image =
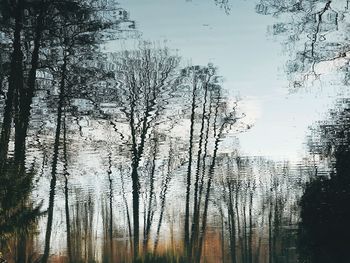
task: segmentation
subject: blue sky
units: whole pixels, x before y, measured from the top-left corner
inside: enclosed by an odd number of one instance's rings
[[[136,20],[138,29],[142,34],[143,39],[162,43],[166,41],[167,46],[178,51],[184,63],[201,64],[205,65],[209,62],[214,63],[219,69],[219,74],[223,76],[225,80],[224,86],[232,95],[242,97],[242,107],[248,114],[247,120],[255,122],[254,127],[248,132],[239,135],[242,152],[248,155],[262,155],[274,158],[285,158],[296,159],[302,156],[307,127],[317,120],[322,119],[334,98],[333,89],[316,87],[293,94],[288,94],[287,81],[283,67],[284,67],[287,57],[278,38],[273,39],[267,32],[267,27],[275,21],[273,17],[257,15],[254,10],[254,1],[234,0],[231,4],[231,12],[228,16],[210,0],[195,0],[191,1],[181,0],[119,0],[121,6],[129,11],[131,19]],[[115,47],[122,45],[126,46],[131,43],[114,42]]]

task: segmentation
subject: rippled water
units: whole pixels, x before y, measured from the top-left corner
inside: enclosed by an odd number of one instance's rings
[[[0,262],[30,263],[35,262],[139,262],[334,263],[348,262],[350,202],[349,157],[348,41],[347,34],[349,23],[348,1],[227,1],[159,1],[66,1],[58,2],[21,0],[14,3],[0,3],[0,85],[1,127],[0,150]]]

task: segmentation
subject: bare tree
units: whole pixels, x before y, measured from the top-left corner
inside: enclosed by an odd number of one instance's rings
[[[174,95],[175,90],[173,84],[176,79],[176,69],[179,62],[179,58],[170,54],[168,48],[153,48],[148,44],[142,44],[138,50],[130,51],[125,51],[119,54],[114,54],[114,62],[116,65],[115,77],[117,94],[114,95],[120,110],[119,118],[115,121],[127,123],[128,135],[128,141],[124,146],[131,152],[130,156],[131,162],[131,174],[133,194],[133,234],[134,238],[133,245],[133,254],[135,260],[139,252],[139,235],[140,179],[139,168],[142,162],[142,158],[145,151],[151,142],[149,135],[160,123],[168,121],[168,116],[164,113],[168,110],[167,105]]]
[[[223,138],[224,134],[233,127],[242,116],[236,114],[235,105],[232,112],[228,112],[228,103],[223,93],[220,83],[220,77],[216,75],[216,68],[209,64],[207,67],[194,66],[183,69],[183,85],[188,86],[191,91],[190,116],[190,129],[187,175],[185,214],[185,222],[184,241],[187,257],[189,261],[194,260],[199,262],[200,259],[206,225],[211,186],[216,165],[216,160],[219,148],[219,143]],[[189,230],[190,214],[190,202],[192,179],[194,175],[193,192],[193,211],[191,235]],[[202,204],[205,210],[201,213]],[[194,149],[197,149],[197,153],[194,153]],[[195,125],[198,121],[200,126]]]

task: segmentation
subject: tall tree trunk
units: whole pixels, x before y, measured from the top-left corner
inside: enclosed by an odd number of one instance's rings
[[[200,213],[200,206],[202,198],[204,187],[204,180],[206,169],[206,161],[208,153],[209,136],[210,128],[211,128],[210,123],[211,118],[212,114],[212,95],[211,98],[208,115],[207,120],[207,125],[205,137],[204,150],[202,166],[202,172],[200,180],[199,189],[199,194],[197,206],[197,213]]]
[[[87,225],[86,223],[87,229],[87,238],[88,258],[88,263],[92,263],[95,262],[95,256],[93,242],[93,222],[94,208],[93,204],[90,193],[89,196],[87,207]]]
[[[155,177],[154,179],[156,167],[156,159],[158,151],[158,145],[157,138],[154,138],[154,143],[152,155],[152,164],[150,174],[150,181],[149,198],[147,207],[147,215],[145,229],[144,233],[143,250],[145,254],[147,252],[150,233],[154,213],[153,208],[154,189],[154,185]]]
[[[248,244],[247,227],[247,223],[246,206],[247,202],[246,201],[246,192],[245,192],[243,208],[243,227],[244,243],[242,252],[244,256],[243,259],[244,262],[247,262],[248,252]]]
[[[17,95],[18,91],[23,89],[23,56],[21,44],[21,34],[23,26],[22,16],[23,14],[23,8],[24,0],[18,0],[17,5],[15,8],[15,27],[13,45],[13,52],[11,58],[11,63],[9,81],[8,92],[7,90],[2,126],[0,140],[0,173],[2,173],[4,169],[6,163],[11,132],[11,128],[12,122],[14,115],[14,107],[18,104],[14,101],[18,99]]]
[[[108,169],[107,174],[108,172],[109,188],[109,234],[110,252],[110,259],[113,260],[113,236],[113,187],[112,173],[112,163],[111,154],[109,154],[108,159],[109,166]]]
[[[272,250],[274,262],[278,262],[277,251],[277,239],[279,235],[280,217],[280,213],[278,203],[278,199],[276,195],[276,198],[274,207],[273,226],[272,245]]]
[[[69,197],[68,178],[69,174],[67,170],[68,163],[67,152],[67,137],[66,120],[66,116],[64,116],[63,125],[63,148],[64,168],[64,173],[65,183],[64,187],[65,201],[65,214],[66,218],[67,244],[67,249],[68,263],[72,263],[72,254],[71,233],[70,219],[69,202]]]
[[[272,233],[273,233],[272,228],[272,200],[270,201],[269,210],[269,214],[268,218],[269,224],[269,239],[268,237],[269,243],[269,263],[273,263],[273,250]],[[273,196],[269,197],[272,198],[272,197]]]
[[[65,86],[67,66],[67,58],[65,55],[63,64],[61,68],[61,72],[60,91],[58,107],[57,112],[57,120],[55,136],[54,149],[51,174],[50,190],[49,199],[48,218],[45,238],[45,242],[44,253],[42,259],[42,263],[46,263],[48,261],[50,248],[50,242],[52,230],[53,217],[54,203],[55,194],[56,190],[57,172],[57,167],[59,151],[60,136],[61,132],[62,115],[65,95]]]
[[[31,61],[31,66],[28,77],[27,84],[26,88],[23,84],[19,90],[19,97],[18,118],[15,119],[15,160],[24,170],[25,150],[25,145],[30,115],[31,106],[34,95],[35,90],[36,78],[36,74],[38,66],[39,60],[39,52],[40,48],[43,29],[44,19],[44,6],[41,10],[37,19],[37,23],[35,33],[34,46]]]
[[[236,229],[234,211],[233,206],[233,202],[232,191],[233,191],[232,187],[232,183],[230,183],[228,184],[229,188],[229,202],[228,206],[229,222],[231,227],[230,232],[230,243],[231,261],[232,263],[236,263],[237,262],[236,257]]]
[[[227,262],[225,260],[225,232],[224,221],[224,217],[222,209],[220,208],[221,225],[221,249],[222,263],[223,263]]]
[[[248,247],[248,261],[249,263],[253,263],[253,252],[252,245],[253,231],[252,214],[253,198],[253,194],[252,189],[249,195],[249,230]]]
[[[132,179],[132,187],[133,207],[133,230],[134,234],[133,243],[133,256],[134,260],[136,260],[138,256],[139,248],[139,181],[138,172],[139,160],[135,160],[132,165],[132,171],[131,175]]]
[[[155,254],[156,252],[159,241],[160,230],[161,228],[164,212],[165,209],[166,195],[170,181],[171,177],[171,167],[173,155],[172,152],[172,147],[170,144],[170,149],[167,166],[167,174],[165,178],[163,185],[162,183],[162,188],[160,196],[161,203],[160,214],[157,229],[156,236],[154,244],[154,248],[153,250]]]
[[[197,157],[197,162],[195,174],[194,193],[193,217],[192,224],[192,230],[190,244],[190,252],[189,259],[191,259],[192,251],[192,249],[196,249],[197,247],[198,241],[199,219],[200,216],[199,211],[199,187],[200,175],[199,177],[200,171],[202,150],[202,146],[204,137],[204,133],[206,113],[207,102],[208,84],[210,78],[209,78],[204,87],[205,91],[204,95],[204,99],[201,120],[201,124],[199,141]]]
[[[262,206],[261,216],[262,214],[261,220],[261,224],[259,233],[259,237],[257,246],[257,250],[255,255],[255,259],[254,261],[255,263],[259,263],[260,261],[260,254],[262,239],[264,234],[263,233],[265,222],[265,208],[264,199],[262,202],[263,205]]]
[[[238,181],[236,186],[235,203],[236,218],[237,222],[237,233],[239,241],[240,246],[243,247],[244,242],[242,234],[241,223],[240,215],[239,210],[238,200],[240,187],[238,183]],[[243,263],[244,261],[244,253],[241,253],[241,259]]]
[[[191,122],[190,127],[189,146],[188,155],[189,153],[187,172],[186,196],[185,212],[184,235],[184,240],[185,250],[188,256],[190,253],[190,247],[189,224],[190,206],[190,202],[191,180],[192,161],[193,157],[193,147],[194,122],[195,116],[196,102],[197,82],[196,78],[194,79],[192,95],[191,113],[190,122]]]
[[[132,169],[131,176],[132,180],[133,218],[134,235],[133,246],[133,258],[135,262],[137,258],[139,253],[139,232],[140,234],[139,225],[139,205],[140,187],[139,176],[138,172],[139,166],[143,153],[147,134],[149,126],[148,119],[151,108],[147,99],[146,108],[143,121],[142,122],[142,130],[140,136],[140,142],[138,145],[136,136],[137,126],[135,122],[135,112],[136,102],[134,97],[131,102],[130,109],[130,118],[129,123],[131,131],[132,139]],[[134,94],[136,88],[134,84],[131,88]]]
[[[209,168],[209,173],[208,171],[209,177],[206,192],[204,207],[202,222],[201,233],[199,241],[199,247],[197,251],[196,250],[196,255],[195,262],[200,262],[205,235],[206,230],[207,218],[209,203],[210,193],[211,189],[211,185],[213,178],[216,165],[217,151],[218,153],[219,144],[221,137],[223,131],[224,125],[222,125],[219,132],[218,131],[217,137],[214,144],[214,149],[213,154],[212,161]]]
[[[125,194],[124,181],[123,177],[123,173],[121,172],[121,185],[122,189],[123,199],[125,206],[127,219],[128,229],[129,236],[130,248],[132,252],[133,250],[133,243],[131,239],[132,239],[132,231],[130,217],[129,208],[127,200]],[[119,170],[121,171],[123,170]]]

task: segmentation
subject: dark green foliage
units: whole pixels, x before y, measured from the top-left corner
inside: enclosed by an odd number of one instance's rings
[[[6,172],[5,172],[0,175],[0,248],[1,252],[10,254],[16,251],[16,262],[26,262],[27,258],[33,256],[33,252],[26,245],[27,241],[36,230],[36,224],[40,216],[44,214],[41,204],[34,204],[30,196],[33,185],[32,183],[35,172],[33,169],[23,174],[19,172],[19,167],[15,164],[13,158],[8,161]],[[8,247],[13,242],[15,249]]]
[[[301,220],[299,234],[299,246],[302,258],[305,262],[320,263],[324,263],[337,262],[342,263],[348,262],[348,256],[350,229],[349,223],[350,217],[350,149],[349,144],[350,140],[349,125],[349,100],[341,100],[335,110],[330,111],[330,119],[320,124],[319,127],[313,130],[319,141],[311,140],[309,144],[312,152],[330,160],[333,165],[333,170],[328,177],[319,176],[313,179],[306,187],[305,192],[301,200]]]
[[[320,263],[329,263],[333,262],[342,263],[348,262],[348,250],[350,246],[349,235],[350,237],[350,228],[349,224],[350,216],[350,210],[349,206],[350,200],[350,179],[344,180],[340,178],[345,177],[350,178],[350,169],[344,174],[338,174],[330,179],[318,179],[308,184],[306,188],[305,193],[301,201],[301,221],[299,235],[299,246],[302,258],[305,262]]]

